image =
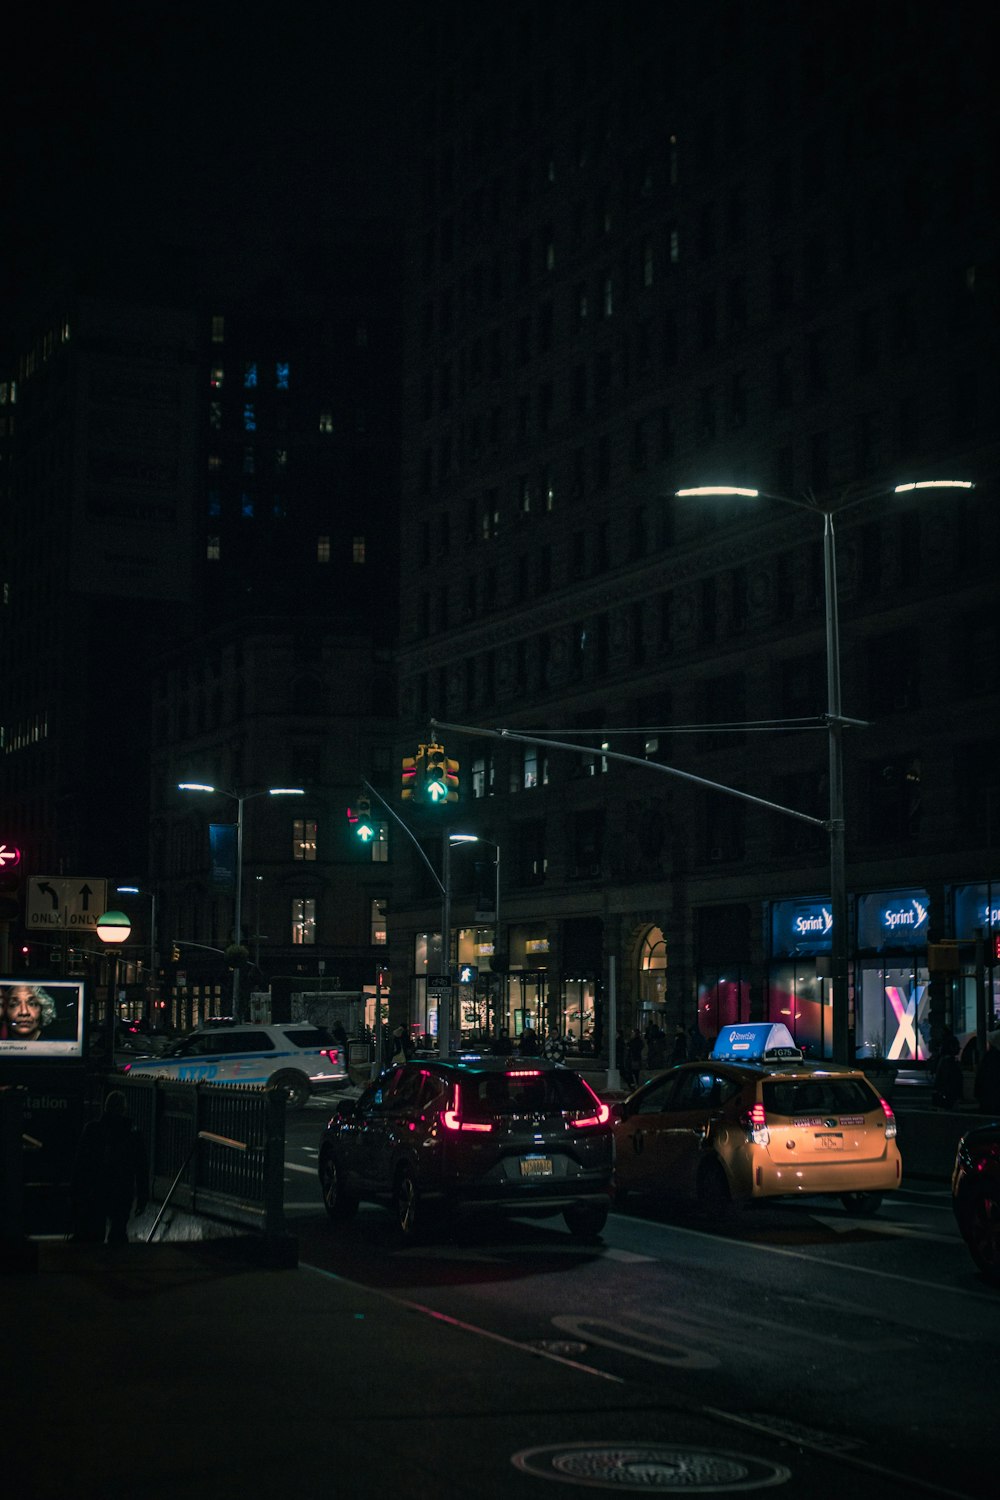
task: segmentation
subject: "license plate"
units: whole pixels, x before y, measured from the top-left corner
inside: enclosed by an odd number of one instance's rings
[[[537,1157],[527,1157],[520,1160],[520,1171],[522,1177],[543,1177],[552,1175],[552,1159]]]
[[[818,1149],[839,1151],[843,1149],[843,1137],[840,1135],[818,1135],[814,1138]]]

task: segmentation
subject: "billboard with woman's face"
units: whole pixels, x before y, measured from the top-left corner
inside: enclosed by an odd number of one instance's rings
[[[33,1059],[60,1057],[79,1057],[83,1056],[84,987],[82,981],[48,980],[30,980],[0,977],[0,1060],[18,1056]]]

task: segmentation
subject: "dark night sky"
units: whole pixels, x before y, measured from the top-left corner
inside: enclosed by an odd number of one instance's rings
[[[30,290],[92,258],[109,269],[140,263],[148,251],[182,244],[216,260],[227,276],[255,275],[275,253],[275,242],[286,232],[312,237],[315,222],[335,212],[337,201],[391,203],[394,153],[378,144],[391,136],[397,110],[392,74],[403,49],[398,4],[388,0],[353,7],[330,0],[286,0],[285,4],[210,0],[203,5],[117,0],[92,8],[45,0],[20,12],[24,24],[0,63],[0,87],[7,133],[2,190],[4,226],[0,241],[0,329],[10,327]]]

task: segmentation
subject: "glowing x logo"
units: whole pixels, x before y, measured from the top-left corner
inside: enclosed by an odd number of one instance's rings
[[[907,1000],[898,986],[891,985],[885,987],[885,993],[896,1016],[898,1025],[887,1054],[889,1060],[899,1059],[904,1053],[904,1047],[910,1049],[907,1055],[915,1058],[919,1055],[915,1025],[917,1008],[926,986],[915,986],[912,998]]]

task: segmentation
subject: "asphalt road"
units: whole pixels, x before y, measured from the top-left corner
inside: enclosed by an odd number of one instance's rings
[[[676,1419],[711,1425],[715,1443],[741,1450],[749,1440],[757,1458],[803,1465],[798,1494],[910,1495],[983,1496],[996,1490],[995,1390],[991,1376],[1000,1339],[1000,1295],[981,1282],[956,1231],[945,1185],[903,1187],[872,1221],[852,1220],[836,1202],[760,1205],[743,1212],[734,1227],[714,1231],[689,1213],[651,1203],[611,1215],[600,1246],[580,1245],[567,1234],[560,1220],[483,1223],[414,1248],[399,1248],[388,1213],[364,1205],[355,1219],[334,1229],[324,1218],[316,1175],[317,1147],[327,1107],[316,1099],[303,1114],[288,1118],[285,1204],[304,1267],[377,1291],[434,1324],[461,1328],[487,1359],[498,1341],[590,1377],[617,1404],[668,1404]]]

